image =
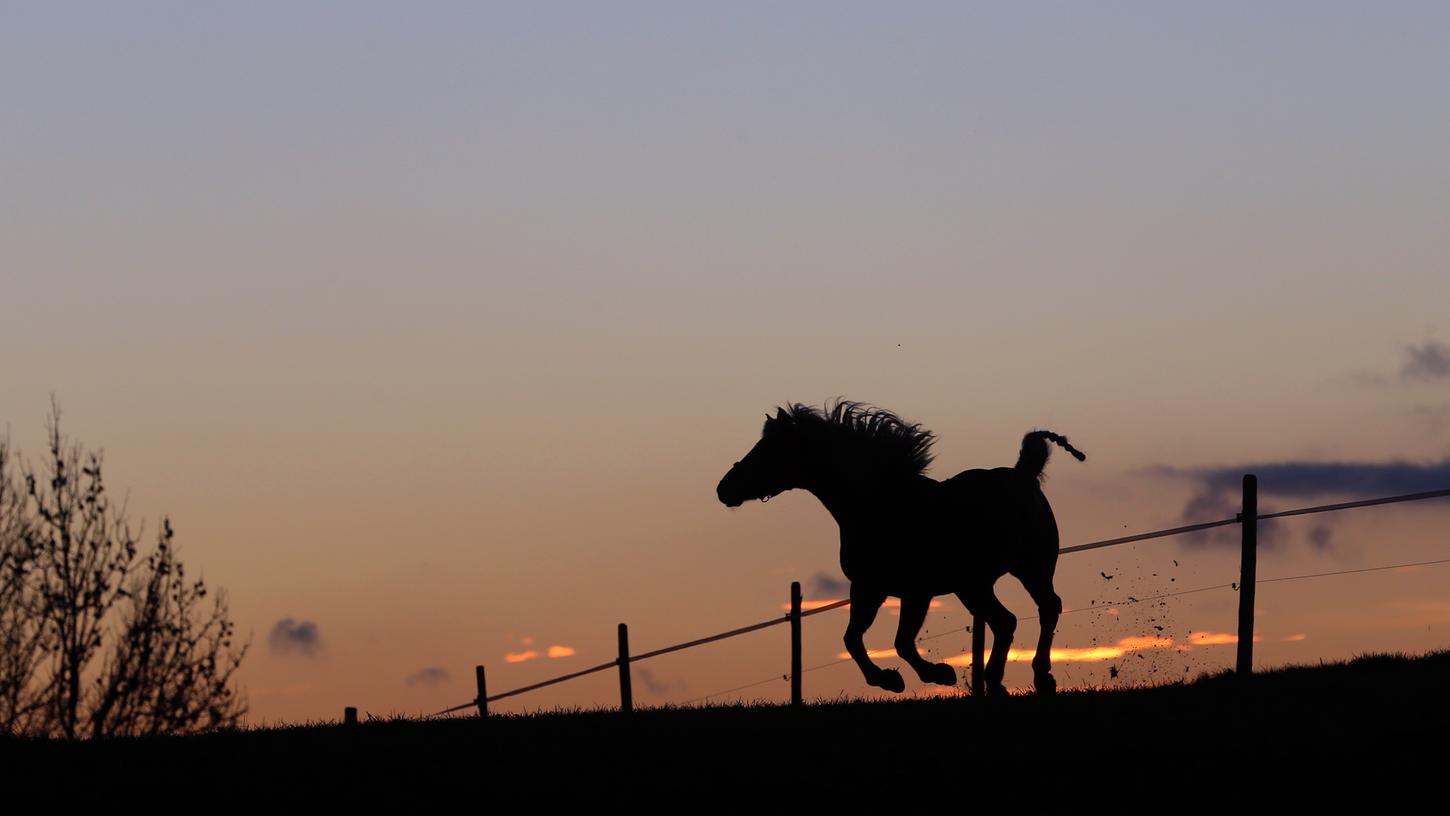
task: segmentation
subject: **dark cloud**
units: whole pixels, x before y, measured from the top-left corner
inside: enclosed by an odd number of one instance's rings
[[[316,623],[309,621],[296,621],[289,617],[278,621],[273,627],[268,638],[269,648],[273,654],[312,657],[317,655],[321,646],[319,629]]]
[[[405,681],[408,686],[433,686],[448,682],[451,678],[446,669],[439,667],[426,667],[407,677]]]
[[[1450,345],[1431,340],[1420,346],[1407,346],[1408,358],[1402,367],[1401,376],[1408,380],[1424,381],[1429,380],[1450,380]]]
[[[1226,490],[1212,489],[1203,489],[1190,498],[1182,513],[1183,522],[1188,524],[1236,517],[1241,508],[1241,490],[1237,493]],[[1240,546],[1241,534],[1236,527],[1222,527],[1183,535],[1180,540],[1186,548]],[[1282,541],[1279,528],[1271,521],[1260,522],[1258,533],[1258,545],[1264,549],[1275,549]],[[1260,512],[1269,512],[1266,508],[1261,507]]]
[[[819,571],[809,581],[804,594],[809,598],[840,598],[849,595],[849,582],[830,573],[823,571]]]
[[[1207,468],[1175,471],[1200,481],[1207,491],[1238,493],[1244,473],[1252,473],[1257,476],[1260,495],[1299,498],[1334,496],[1353,498],[1362,498],[1430,491],[1450,486],[1450,458],[1439,462],[1420,464],[1405,462],[1279,462],[1242,465],[1228,468]]]
[[[685,685],[683,681],[675,682],[670,682],[658,680],[650,669],[643,667],[636,667],[632,669],[632,676],[639,680],[642,686],[651,693],[657,695],[663,695],[676,690],[685,691]]]
[[[1404,347],[1405,357],[1397,373],[1374,371],[1360,371],[1350,375],[1350,380],[1368,387],[1385,388],[1413,383],[1436,382],[1450,382],[1450,345],[1433,340],[1428,340],[1420,345],[1408,345]]]
[[[1430,491],[1450,487],[1450,458],[1435,463],[1421,464],[1402,462],[1270,462],[1218,468],[1180,469],[1166,466],[1152,469],[1154,474],[1188,479],[1198,483],[1199,489],[1185,505],[1182,516],[1185,524],[1236,517],[1241,504],[1243,474],[1250,473],[1257,475],[1260,513],[1274,513],[1273,500],[1291,500],[1298,503],[1313,499],[1368,498]],[[1235,545],[1239,540],[1237,529],[1225,527],[1185,536],[1186,546]],[[1326,518],[1309,531],[1307,539],[1316,552],[1327,552],[1332,546],[1332,523]],[[1284,528],[1272,520],[1260,522],[1259,541],[1264,548],[1273,548],[1285,542]]]

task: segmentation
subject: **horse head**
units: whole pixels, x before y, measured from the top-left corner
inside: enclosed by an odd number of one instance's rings
[[[717,486],[717,496],[722,503],[729,507],[738,507],[747,501],[757,499],[766,501],[778,494],[801,485],[804,473],[804,448],[799,426],[783,409],[779,409],[775,417],[767,415],[760,439],[750,451],[728,471]]]

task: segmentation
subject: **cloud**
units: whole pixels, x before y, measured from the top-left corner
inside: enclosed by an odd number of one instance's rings
[[[805,594],[816,597],[829,597],[842,598],[847,596],[849,592],[849,582],[830,573],[823,571],[819,571],[809,581]]]
[[[1406,350],[1408,357],[1401,369],[1401,378],[1411,381],[1429,381],[1450,380],[1450,345],[1431,340],[1420,346],[1409,345]]]
[[[1295,498],[1336,495],[1368,498],[1377,496],[1421,492],[1443,488],[1450,483],[1450,457],[1441,461],[1424,464],[1401,462],[1288,462],[1266,463],[1228,468],[1207,469],[1197,472],[1207,486],[1216,489],[1239,489],[1243,473],[1257,474],[1260,493]]]
[[[1192,645],[1202,646],[1221,645],[1236,645],[1238,641],[1237,635],[1232,633],[1219,633],[1203,631],[1189,633],[1188,642]]]
[[[1397,374],[1371,371],[1360,371],[1349,376],[1351,380],[1368,387],[1380,388],[1417,383],[1450,381],[1450,345],[1433,340],[1428,340],[1421,345],[1408,345],[1404,347],[1405,357]]]
[[[268,636],[269,649],[274,654],[314,657],[320,652],[321,644],[319,629],[316,623],[309,621],[296,621],[290,617],[279,620],[273,627]]]
[[[1251,472],[1257,476],[1261,513],[1273,512],[1272,499],[1301,501],[1324,497],[1364,498],[1432,491],[1450,485],[1450,458],[1439,461],[1423,464],[1407,462],[1316,462],[1288,461],[1253,463],[1227,467],[1181,469],[1169,466],[1154,467],[1150,472],[1156,475],[1187,479],[1198,483],[1198,490],[1186,503],[1181,516],[1186,524],[1234,517],[1240,510],[1243,474]],[[1183,537],[1186,546],[1236,545],[1239,540],[1238,530],[1231,528],[1218,528]],[[1332,547],[1332,526],[1326,519],[1308,532],[1309,545],[1317,552],[1328,552]],[[1284,528],[1271,521],[1261,521],[1259,529],[1259,546],[1270,549],[1282,544],[1286,538]]]
[[[1200,647],[1236,644],[1237,638],[1234,634],[1205,632],[1192,632],[1185,641],[1180,642],[1166,636],[1134,636],[1122,638],[1113,645],[1078,647],[1054,646],[1051,650],[1051,660],[1055,663],[1098,662],[1114,660],[1131,653],[1156,650],[1172,650],[1181,653]],[[1012,662],[1030,662],[1036,654],[1034,649],[1009,648],[1007,659]],[[970,666],[973,660],[970,651],[945,659],[946,664],[956,666]],[[868,650],[868,656],[873,659],[889,659],[898,657],[894,649]],[[850,656],[842,651],[837,657],[844,659]]]
[[[1172,650],[1178,653],[1185,653],[1201,647],[1232,645],[1237,643],[1237,635],[1196,630],[1181,642],[1165,636],[1133,636],[1122,638],[1114,644],[1083,647],[1054,646],[1051,650],[1051,660],[1055,663],[1101,662],[1115,660],[1131,653],[1158,650]],[[1029,662],[1036,656],[1033,649],[1009,648],[1007,659],[1012,662]],[[968,667],[973,663],[970,651],[944,659],[949,666]],[[898,657],[894,649],[868,650],[868,655],[873,659],[889,659]],[[1305,640],[1305,635],[1297,634],[1281,638],[1285,641]],[[846,660],[850,655],[843,652],[837,656]],[[1262,636],[1254,635],[1255,642],[1262,642]]]
[[[1241,509],[1241,486],[1236,490],[1206,485],[1189,499],[1182,512],[1182,521],[1186,524],[1235,518]],[[1241,534],[1237,527],[1222,527],[1182,535],[1179,540],[1184,548],[1209,547],[1235,547],[1241,544]],[[1272,520],[1258,522],[1258,544],[1261,549],[1273,550],[1283,543],[1283,528]],[[1261,499],[1259,513],[1273,512],[1271,507],[1266,506],[1262,500],[1263,486],[1261,481],[1260,486]]]
[[[409,676],[405,681],[408,686],[434,686],[448,682],[451,678],[446,669],[439,667],[426,667]]]
[[[843,599],[836,599],[812,600],[802,599],[802,611],[810,611],[824,607],[836,603]],[[791,605],[787,603],[781,603],[780,608],[787,611],[791,610]]]
[[[674,690],[685,691],[685,685],[683,681],[671,682],[658,680],[651,670],[642,666],[632,668],[632,676],[640,681],[644,688],[651,693],[657,695],[664,695]]]
[[[564,645],[551,645],[545,650],[528,649],[519,652],[505,653],[504,660],[508,663],[520,663],[546,657],[553,659],[571,657],[577,653],[574,648]],[[525,637],[520,640],[524,645],[529,646],[533,645],[535,641],[532,637]]]
[[[802,611],[809,611],[822,608],[839,602],[842,598],[835,599],[809,600],[802,599]],[[888,597],[879,608],[891,610],[899,610],[901,606],[901,599]],[[943,606],[943,602],[933,599],[929,604],[929,609],[935,609]],[[782,603],[779,607],[783,610],[789,611],[792,606],[788,603]]]

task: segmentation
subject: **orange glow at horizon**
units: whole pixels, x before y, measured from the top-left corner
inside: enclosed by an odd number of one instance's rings
[[[841,602],[838,600],[803,600],[801,607],[803,611],[808,611],[823,608],[832,604]],[[789,611],[792,606],[788,603],[784,603],[780,605],[782,609]]]
[[[1085,647],[1054,647],[1051,651],[1052,662],[1099,662],[1113,660],[1134,652],[1159,649],[1175,649],[1181,653],[1200,646],[1232,645],[1237,643],[1237,636],[1227,633],[1204,632],[1192,632],[1187,641],[1180,643],[1169,637],[1149,636],[1131,636],[1120,639],[1116,644]],[[1030,662],[1034,655],[1034,650],[1013,648],[1008,651],[1008,662]],[[969,651],[943,660],[948,665],[961,667],[970,666],[973,660]],[[894,649],[868,650],[868,656],[873,659],[890,659],[898,657]],[[1296,634],[1280,638],[1286,642],[1295,642],[1307,639],[1307,635]],[[849,653],[842,652],[837,655],[839,659],[849,659]],[[1262,642],[1262,637],[1255,635],[1255,642]]]
[[[1201,632],[1191,632],[1188,637],[1189,644],[1196,646],[1225,645],[1233,645],[1238,643],[1238,638],[1236,634],[1228,633]],[[1262,637],[1256,634],[1253,638],[1254,642],[1262,642]]]
[[[543,653],[533,650],[505,654],[504,658],[507,663],[521,663],[544,657],[553,659],[569,657],[574,655],[578,652],[572,647],[561,645],[552,645]],[[525,642],[532,642],[532,638],[526,638]]]
[[[1055,647],[1050,651],[1053,663],[1100,662],[1115,660],[1135,652],[1158,649],[1172,649],[1183,654],[1196,647],[1226,645],[1236,645],[1238,638],[1234,634],[1200,631],[1190,633],[1187,641],[1179,642],[1170,637],[1152,636],[1131,636],[1123,638],[1112,645],[1081,647]],[[1032,649],[1010,648],[1006,660],[1016,663],[1029,663],[1035,655]],[[940,661],[955,667],[971,667],[972,653],[966,652]],[[867,650],[868,657],[874,660],[899,659],[894,648]],[[1306,634],[1298,633],[1277,638],[1281,642],[1299,642],[1308,639]],[[849,653],[841,652],[836,655],[841,660],[851,659]],[[1261,642],[1263,637],[1255,635],[1254,642]]]
[[[1051,657],[1054,662],[1098,662],[1115,659],[1131,652],[1147,650],[1177,648],[1184,651],[1189,647],[1185,644],[1177,644],[1172,638],[1144,636],[1126,637],[1111,646],[1072,647],[1056,647],[1051,650]],[[1008,661],[1013,662],[1030,662],[1034,654],[1033,650],[1012,648],[1008,652]],[[956,666],[971,666],[972,655],[968,652],[943,660],[946,664]],[[874,659],[888,659],[898,657],[894,649],[868,650],[868,656]],[[850,654],[843,652],[838,654],[839,659],[848,659]]]
[[[840,602],[845,599],[827,599],[823,600],[803,600],[801,607],[803,611],[809,611],[826,607]],[[889,598],[883,603],[882,608],[900,609],[901,601],[896,598]],[[930,604],[930,608],[938,608],[943,606],[943,602],[933,599]],[[789,611],[791,607],[787,602],[780,605],[783,610]]]

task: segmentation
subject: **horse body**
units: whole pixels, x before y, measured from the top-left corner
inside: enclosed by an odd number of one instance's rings
[[[870,684],[894,691],[905,690],[899,672],[881,669],[869,660],[862,638],[888,595],[902,600],[896,650],[924,682],[955,685],[955,669],[921,659],[914,642],[934,596],[955,594],[991,628],[995,639],[985,675],[990,690],[1004,694],[1001,680],[1017,619],[996,599],[992,585],[1006,573],[1019,578],[1039,608],[1043,629],[1033,661],[1037,690],[1048,694],[1056,687],[1050,672],[1050,646],[1061,604],[1051,586],[1059,547],[1056,522],[1039,482],[1049,439],[1084,459],[1065,439],[1045,430],[1027,434],[1017,466],[967,470],[941,482],[925,475],[932,435],[884,410],[843,401],[824,412],[800,404],[767,418],[761,441],[722,480],[716,493],[728,507],[800,487],[816,496],[837,521],[841,532],[841,568],[851,585],[851,613],[845,644]]]
[[[959,592],[965,575],[993,581],[1012,571],[1032,571],[1041,560],[1055,561],[1058,541],[1055,521],[1047,502],[1035,480],[1025,479],[1012,468],[967,470],[943,482],[923,476],[907,489],[884,494],[867,503],[863,511],[841,521],[841,569],[848,580],[868,583],[894,597],[926,593],[935,596]]]

